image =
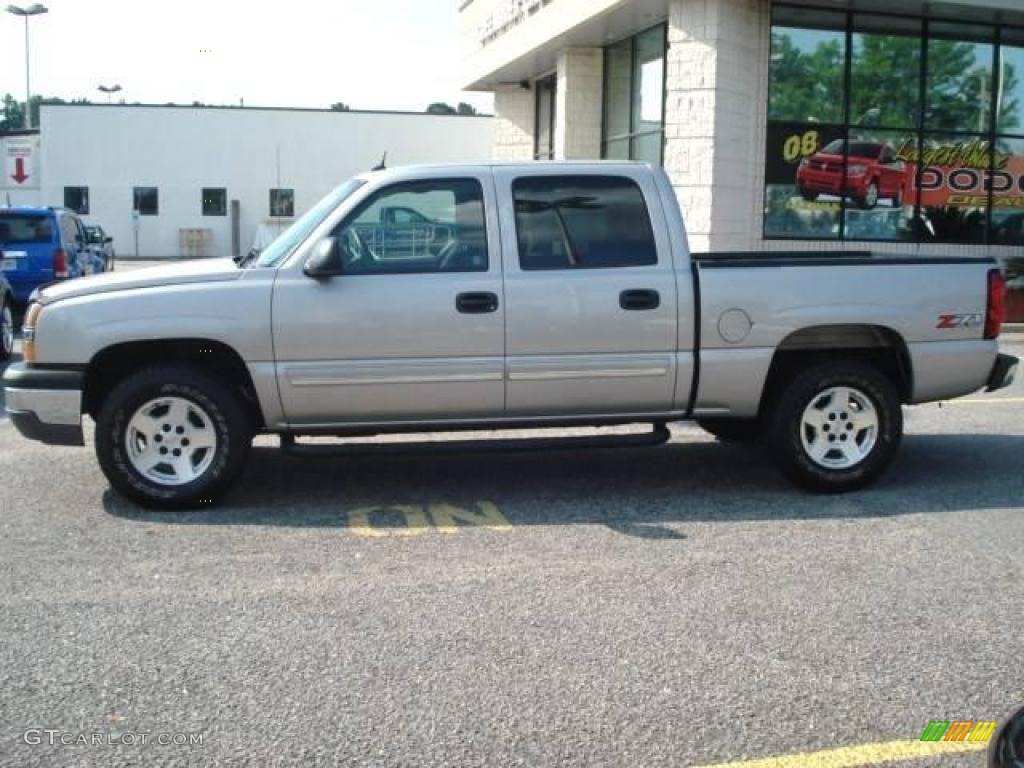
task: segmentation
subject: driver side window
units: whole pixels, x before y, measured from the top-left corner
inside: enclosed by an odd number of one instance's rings
[[[333,234],[339,240],[346,274],[401,274],[406,273],[487,271],[488,261],[482,187],[476,179],[420,180],[396,184],[377,192],[336,228]]]

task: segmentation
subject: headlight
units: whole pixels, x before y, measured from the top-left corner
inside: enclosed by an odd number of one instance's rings
[[[29,306],[24,319],[22,331],[23,342],[22,349],[23,361],[30,364],[36,362],[36,357],[35,336],[39,318],[42,311],[43,305],[37,302],[33,302]]]

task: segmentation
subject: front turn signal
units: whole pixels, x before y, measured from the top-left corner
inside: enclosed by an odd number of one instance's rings
[[[35,302],[29,306],[23,322],[22,335],[23,340],[22,349],[22,355],[25,363],[31,364],[36,362],[36,352],[35,337],[39,317],[42,311],[42,304]]]

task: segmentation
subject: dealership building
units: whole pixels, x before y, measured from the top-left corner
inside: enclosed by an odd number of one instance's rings
[[[0,137],[3,165],[0,204],[64,206],[80,212],[85,222],[99,224],[113,237],[117,255],[147,258],[224,256],[265,244],[341,181],[378,165],[386,152],[388,165],[482,160],[491,156],[493,121],[491,117],[415,113],[226,107],[66,104],[41,106],[39,131],[18,131]]]
[[[921,256],[995,253],[1007,261],[1024,253],[1024,5],[1018,0],[962,0],[958,2],[905,0],[461,0],[464,88],[495,93],[494,155],[506,159],[633,158],[664,166],[684,209],[692,246],[695,251],[780,250],[869,250]]]

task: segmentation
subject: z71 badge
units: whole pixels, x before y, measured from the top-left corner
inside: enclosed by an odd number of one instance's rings
[[[936,328],[941,329],[969,328],[982,326],[984,322],[984,316],[980,313],[967,313],[965,314],[944,314],[939,316]]]

